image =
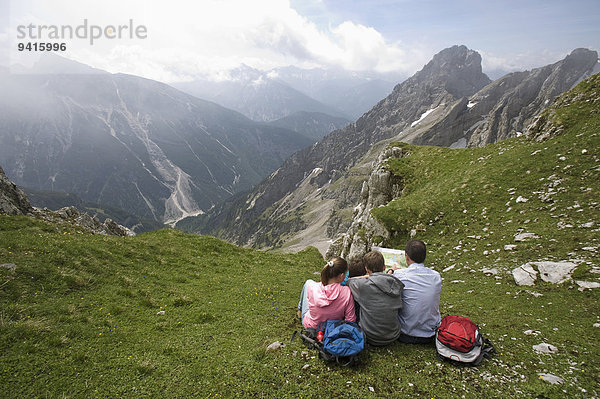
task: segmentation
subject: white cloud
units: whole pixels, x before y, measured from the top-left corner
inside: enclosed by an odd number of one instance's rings
[[[565,57],[569,53],[546,50],[534,53],[532,52],[523,52],[509,55],[499,56],[495,55],[495,53],[482,50],[476,50],[482,55],[482,68],[484,71],[491,71],[498,70],[507,72],[529,70],[557,62]]]
[[[85,17],[92,23],[100,25],[125,23],[130,19],[147,27],[148,37],[143,40],[103,40],[91,46],[84,40],[72,40],[65,55],[80,62],[113,72],[126,72],[164,81],[190,79],[196,76],[220,76],[224,70],[236,67],[243,63],[259,69],[265,69],[292,64],[303,67],[326,66],[339,66],[353,70],[396,71],[410,74],[425,64],[432,53],[405,48],[399,43],[390,43],[374,28],[348,21],[322,29],[295,11],[287,0],[204,0],[198,1],[170,0],[128,1],[106,0],[99,2],[72,0],[55,0],[50,5],[42,0],[26,0],[19,2],[15,0],[11,12],[13,21],[42,21],[48,24],[80,24]]]

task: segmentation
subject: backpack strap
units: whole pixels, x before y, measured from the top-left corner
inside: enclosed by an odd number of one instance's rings
[[[290,341],[290,343],[293,342],[293,341],[295,337],[299,332],[298,330],[295,330],[292,335]]]
[[[302,340],[310,350],[311,349],[315,348],[320,351],[322,350],[322,344],[316,340],[316,334],[314,328],[308,328],[301,331],[296,330],[292,335],[290,342],[293,341],[297,334],[299,334]]]
[[[489,340],[490,339],[484,338],[482,337],[483,341],[481,351],[479,355],[472,363],[473,366],[476,366],[480,364],[484,357],[490,358],[491,354],[495,352],[495,348],[494,347]]]
[[[351,356],[345,359],[347,361],[342,362],[341,358],[336,356],[336,360],[335,358],[337,364],[344,367],[352,365],[354,362],[354,358],[355,357]]]

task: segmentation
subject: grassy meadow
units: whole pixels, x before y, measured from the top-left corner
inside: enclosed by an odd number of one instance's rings
[[[564,129],[561,135],[539,143],[516,138],[483,148],[455,150],[407,145],[411,157],[390,162],[390,169],[405,179],[405,196],[372,213],[395,234],[386,245],[401,248],[412,230],[429,245],[427,264],[442,273],[441,313],[470,316],[496,347],[497,353],[476,368],[461,367],[438,360],[434,347],[395,343],[386,347],[367,349],[361,366],[350,369],[325,364],[297,340],[290,343],[292,332],[302,327],[294,313],[303,281],[317,277],[324,260],[313,247],[293,255],[242,249],[214,238],[192,235],[169,229],[128,237],[94,236],[74,227],[56,226],[26,217],[0,216],[0,264],[15,264],[16,270],[0,266],[0,398],[186,398],[190,397],[311,398],[349,397],[356,398],[396,397],[443,398],[591,398],[600,396],[600,327],[600,289],[579,290],[576,280],[599,282],[600,212],[600,92],[597,79],[576,89],[597,97],[581,95],[550,115]],[[561,284],[537,282],[533,287],[517,287],[509,271],[527,261],[574,260],[578,265],[571,279]],[[558,347],[557,354],[537,354],[531,346],[544,342]],[[551,373],[564,379],[564,384],[553,385],[539,379],[538,373]],[[538,237],[515,243],[516,233],[531,232]],[[286,342],[286,346],[273,352],[265,349],[273,341]],[[508,251],[504,245],[517,245]]]

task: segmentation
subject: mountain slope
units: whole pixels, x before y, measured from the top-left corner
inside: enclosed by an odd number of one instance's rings
[[[0,98],[0,163],[5,165],[7,175],[20,186],[73,193],[85,200],[123,209],[139,216],[163,222],[173,222],[187,215],[201,213],[237,192],[247,190],[279,166],[282,161],[294,152],[310,144],[311,140],[291,131],[253,122],[240,114],[209,102],[198,99],[158,82],[122,74],[28,75],[11,75],[5,72],[0,75],[0,84],[3,94]]]
[[[590,259],[596,257],[596,248],[589,253],[581,247],[594,247],[598,242],[597,234],[600,211],[596,198],[600,177],[600,154],[595,150],[600,142],[600,74],[596,74],[562,96],[535,121],[526,137],[508,139],[493,145],[468,150],[433,147],[419,147],[402,143],[392,143],[382,157],[365,186],[363,198],[354,217],[352,225],[332,250],[350,257],[364,252],[375,242],[395,246],[415,235],[427,235],[460,234],[473,250],[486,251],[485,256],[495,253],[477,244],[475,236],[485,237],[495,233],[494,239],[505,245],[512,245],[516,234],[527,231],[539,236],[531,244],[538,248],[548,248],[556,257],[557,253],[577,259]],[[555,251],[557,244],[567,248]],[[386,197],[380,195],[383,191],[391,194]],[[517,254],[519,261],[526,261]]]
[[[296,218],[293,214],[305,199],[303,192],[285,203],[276,204],[287,196],[294,196],[294,191],[305,179],[309,179],[314,191],[328,182],[339,178],[344,171],[356,162],[377,142],[396,135],[430,109],[476,92],[491,81],[481,71],[481,56],[463,46],[455,46],[438,53],[430,63],[412,77],[395,87],[392,93],[354,123],[341,130],[334,131],[318,143],[293,155],[275,172],[253,190],[251,194],[213,212],[212,220],[208,222],[209,228],[220,225],[217,232],[220,236],[238,243],[260,246],[274,244],[272,237],[276,237],[291,226],[284,223],[278,226],[279,220]],[[272,229],[272,234],[265,234]]]
[[[576,49],[564,59],[553,64],[529,71],[511,73],[495,81],[467,99],[463,99],[450,107],[451,111],[423,129],[418,126],[397,136],[399,140],[420,144],[448,146],[482,146],[522,134],[537,115],[559,95],[573,87],[578,82],[596,72],[600,72],[597,52],[584,49]]]
[[[589,50],[576,50],[562,61],[530,72],[516,73],[491,83],[481,72],[479,55],[462,47],[453,47],[440,53],[420,72],[394,89],[393,93],[348,128],[333,133],[311,148],[297,154],[265,181],[242,204],[241,200],[206,226],[207,231],[221,225],[220,236],[236,242],[259,246],[287,246],[291,249],[300,249],[305,245],[315,245],[325,252],[329,241],[347,230],[351,225],[357,204],[361,202],[365,184],[388,143],[393,140],[425,144],[457,147],[486,143],[516,135],[540,113],[561,90],[567,89],[593,71],[597,63],[597,53]],[[235,220],[235,229],[230,228],[231,220]]]
[[[308,112],[300,111],[277,120],[270,122],[269,125],[292,130],[306,137],[308,137],[317,141],[332,131],[340,129],[344,127],[351,122],[345,118],[335,117],[319,112]]]

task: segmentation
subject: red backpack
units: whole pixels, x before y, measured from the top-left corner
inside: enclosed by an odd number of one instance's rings
[[[436,348],[439,355],[443,358],[473,365],[478,365],[485,356],[489,356],[494,350],[492,344],[480,334],[479,330],[476,324],[466,317],[456,316],[445,316],[441,321],[441,323],[436,332]]]

